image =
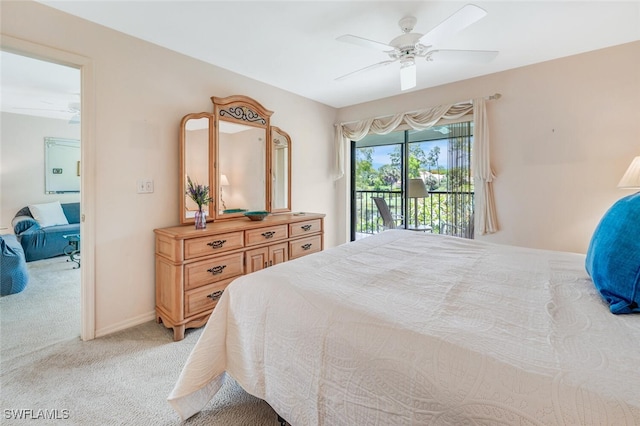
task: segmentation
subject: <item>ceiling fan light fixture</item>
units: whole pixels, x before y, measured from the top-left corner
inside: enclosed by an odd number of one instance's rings
[[[402,60],[400,66],[400,75],[401,89],[402,91],[410,89],[416,86],[416,67],[415,63],[414,58],[407,58],[409,59]]]

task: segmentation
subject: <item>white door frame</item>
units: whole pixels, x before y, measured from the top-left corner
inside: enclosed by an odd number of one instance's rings
[[[80,69],[81,73],[81,191],[80,195],[81,203],[81,219],[80,226],[82,250],[81,286],[81,332],[80,336],[82,340],[91,340],[95,338],[95,201],[95,105],[95,86],[93,62],[90,58],[2,34],[0,38],[0,49],[10,52],[30,57]]]

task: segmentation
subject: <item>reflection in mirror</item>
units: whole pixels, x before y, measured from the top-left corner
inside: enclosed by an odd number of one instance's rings
[[[217,179],[219,183],[218,194],[218,214],[232,214],[242,211],[266,210],[266,129],[259,127],[254,127],[227,121],[219,120],[218,138]]]
[[[269,149],[270,133],[270,117],[273,112],[266,109],[254,99],[239,94],[223,98],[212,97],[216,129],[214,136],[215,158],[213,176],[217,182],[215,218],[225,220],[243,216],[243,212],[269,209],[270,181],[268,177],[269,162],[271,153]]]
[[[49,194],[62,193],[80,193],[80,141],[73,139],[66,139],[50,137],[45,137],[45,193]]]
[[[210,186],[210,173],[209,169],[210,155],[210,123],[212,119],[209,114],[204,113],[202,114],[194,114],[187,116],[183,119],[182,132],[182,147],[181,151],[182,155],[181,182],[181,223],[189,223],[194,221],[195,213],[198,209],[197,205],[190,197],[186,195],[187,181],[187,176],[195,183]],[[211,206],[207,206],[204,210],[206,215],[211,218]]]
[[[290,178],[291,168],[290,164],[291,152],[291,140],[287,133],[276,127],[272,127],[272,138],[271,181],[271,211],[290,211],[291,208],[290,203],[291,192],[290,185]]]

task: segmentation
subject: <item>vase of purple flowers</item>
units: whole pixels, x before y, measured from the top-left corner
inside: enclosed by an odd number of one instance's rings
[[[206,215],[204,211],[200,210],[199,210],[195,212],[195,228],[198,229],[205,229],[206,227]]]
[[[195,229],[206,229],[206,213],[203,209],[203,206],[206,205],[213,200],[210,195],[210,190],[209,186],[199,184],[191,180],[189,176],[187,176],[187,189],[186,194],[198,205],[198,209],[195,213]]]

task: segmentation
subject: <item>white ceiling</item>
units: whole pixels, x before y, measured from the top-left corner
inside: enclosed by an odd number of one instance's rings
[[[397,21],[409,14],[418,18],[414,31],[424,34],[468,3],[453,1],[279,1],[57,1],[41,0],[44,4],[150,42],[334,107],[342,107],[400,94],[399,63],[372,70],[341,81],[335,81],[336,77],[389,58],[384,52],[335,41],[339,35],[350,34],[386,43],[401,33]],[[488,15],[435,48],[446,49],[495,50],[501,52],[490,64],[470,64],[417,61],[417,90],[615,45],[640,40],[640,1],[478,1],[472,3],[488,11]]]
[[[69,120],[80,112],[80,89],[81,85],[80,70],[3,51],[0,54],[0,80],[1,86],[0,111],[34,116]]]

